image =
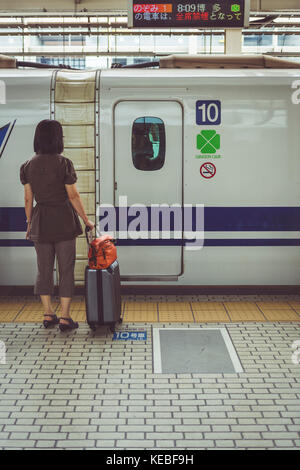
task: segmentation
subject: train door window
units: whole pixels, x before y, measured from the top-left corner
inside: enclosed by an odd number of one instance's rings
[[[160,118],[154,117],[140,117],[134,120],[132,128],[132,157],[133,163],[136,169],[144,171],[153,171],[161,169],[163,167],[165,160],[165,127],[164,123]]]

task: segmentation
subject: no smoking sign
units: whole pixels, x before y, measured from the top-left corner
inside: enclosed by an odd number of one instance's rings
[[[215,176],[216,172],[216,168],[215,165],[209,162],[205,162],[207,163],[202,164],[200,168],[200,173],[204,178],[209,179]]]

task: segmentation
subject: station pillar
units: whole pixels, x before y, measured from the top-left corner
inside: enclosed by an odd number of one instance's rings
[[[225,32],[225,51],[224,51],[226,55],[232,54],[235,55],[240,55],[242,52],[242,29],[226,29]]]

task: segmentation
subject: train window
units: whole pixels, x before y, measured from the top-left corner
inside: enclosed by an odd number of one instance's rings
[[[148,171],[153,171],[161,169],[163,167],[165,159],[165,128],[164,123],[160,118],[154,117],[140,117],[134,120],[132,128],[132,158],[134,166],[139,170]]]

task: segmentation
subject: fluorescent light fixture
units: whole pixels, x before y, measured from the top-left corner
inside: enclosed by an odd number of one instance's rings
[[[22,20],[24,20],[24,24],[35,23],[33,24],[42,23],[53,23],[55,24],[64,22],[63,21],[63,17],[45,17],[39,18],[31,17],[27,17]]]
[[[272,21],[275,23],[287,24],[292,23],[299,23],[300,25],[300,17],[279,17],[275,19]]]
[[[264,16],[257,16],[253,17],[250,17],[249,20],[251,22],[257,21],[261,20],[265,18]]]
[[[96,24],[104,24],[108,22],[108,18],[106,17],[90,17],[90,22]]]
[[[4,18],[0,18],[0,23],[4,24],[7,23],[21,23],[21,18],[10,18],[6,17]]]

